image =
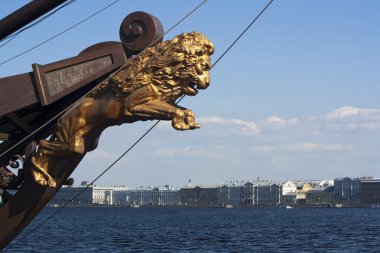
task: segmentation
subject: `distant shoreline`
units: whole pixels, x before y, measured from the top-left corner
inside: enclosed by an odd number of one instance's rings
[[[75,208],[129,208],[133,209],[144,208],[218,208],[222,209],[241,208],[246,208],[261,209],[265,208],[270,209],[287,209],[287,206],[234,206],[230,207],[212,206],[196,206],[174,205],[143,205],[135,207],[128,205],[68,205],[64,207]],[[292,205],[290,209],[309,208],[331,208],[335,209],[344,208],[380,208],[378,207],[372,207],[368,205],[356,205],[338,206],[338,207],[327,205]],[[60,208],[64,205],[49,205],[46,207],[53,208]]]

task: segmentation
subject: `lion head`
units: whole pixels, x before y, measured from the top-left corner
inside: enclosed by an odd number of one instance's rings
[[[171,40],[165,41],[145,50],[139,55],[133,58],[130,63],[125,66],[114,75],[100,84],[91,92],[90,96],[93,97],[110,90],[117,97],[125,96],[146,85],[152,84],[157,87],[160,94],[168,100],[174,100],[182,95],[196,95],[200,89],[206,89],[209,85],[210,81],[209,72],[211,65],[209,56],[214,53],[214,45],[203,34],[196,32],[179,34]]]

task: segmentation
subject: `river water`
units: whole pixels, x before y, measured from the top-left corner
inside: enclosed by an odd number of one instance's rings
[[[58,209],[54,208],[45,208],[29,227],[13,243],[7,252],[157,252],[380,252],[380,208],[375,209],[355,208],[296,208],[292,209],[272,208],[234,208],[230,209],[216,208],[114,208],[110,207],[98,208],[81,208],[66,208],[21,241],[17,242],[23,235],[42,222]]]

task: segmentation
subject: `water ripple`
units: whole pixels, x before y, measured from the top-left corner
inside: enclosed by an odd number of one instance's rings
[[[273,208],[264,209],[254,208],[239,208],[229,209],[205,208],[201,209],[189,208],[142,208],[138,209],[126,208],[66,208],[57,216],[23,241],[15,245],[7,252],[170,252],[380,252],[380,209],[312,209],[302,208],[289,210]],[[56,210],[46,207],[27,230],[38,224]]]

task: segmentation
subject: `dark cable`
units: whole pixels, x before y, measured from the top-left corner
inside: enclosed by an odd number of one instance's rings
[[[265,11],[270,5],[273,1],[274,0],[270,0],[269,2],[263,9],[251,22],[245,29],[234,41],[224,52],[215,62],[213,65],[214,67],[224,56],[237,42],[246,32],[255,22]]]
[[[89,184],[85,187],[72,198],[68,201],[62,206],[35,227],[32,229],[22,237],[13,244],[9,245],[10,246],[3,251],[4,252],[13,247],[18,243],[22,241],[27,237],[33,233],[60,212],[70,203],[79,196],[86,190],[91,186],[102,176],[110,169],[125,155],[145,137],[160,121],[156,121],[154,125],[149,128],[138,140],[117,159],[105,170],[99,175]]]
[[[44,16],[33,23],[12,34],[0,40],[0,42],[1,42],[8,39],[8,41],[7,41],[1,45],[0,46],[1,48],[10,42],[21,33],[26,30],[31,28],[34,26],[35,26],[51,16],[61,9],[73,3],[78,0],[70,0],[70,1],[61,6],[50,13]]]
[[[37,132],[55,120],[68,110],[87,96],[92,90],[88,92],[72,104],[68,106],[68,107],[57,114],[41,126],[39,127],[31,133],[15,144],[13,145],[1,154],[0,153],[0,157],[3,156],[8,152],[23,142],[27,139],[31,137]],[[181,23],[184,20],[188,17],[209,0],[204,0],[178,22],[172,26],[169,30],[160,36],[143,50],[134,57],[137,57],[142,54],[145,50],[153,45],[160,40],[168,33]],[[127,60],[125,64],[124,64],[106,78],[103,82],[109,79],[114,76],[117,72],[129,64],[132,59],[133,58],[131,58]]]
[[[89,184],[77,194],[57,210],[53,214],[49,216],[35,227],[14,243],[5,248],[3,252],[5,252],[16,245],[39,228],[65,208],[66,206],[80,195],[87,189],[91,186],[102,176],[109,170],[133,148],[161,121],[159,119],[136,141],[121,155]],[[165,35],[177,26],[184,20],[188,17],[198,9],[205,3],[209,0],[204,0],[178,22],[172,26],[169,30],[158,38],[142,51],[137,56],[143,53],[145,50],[158,41]],[[106,80],[115,75],[118,71],[129,63],[128,60],[123,66],[109,76]],[[74,103],[63,111],[67,111],[70,108],[77,103]],[[78,102],[86,96],[90,91],[76,102]],[[183,95],[177,102],[178,104],[184,97]],[[157,57],[161,55],[165,51],[162,51]],[[141,71],[148,65],[145,65]],[[63,113],[58,114],[55,118]],[[46,125],[47,124],[52,121],[50,120]]]
[[[150,132],[157,126],[160,121],[161,120],[158,120],[136,141],[121,155],[110,165],[100,174],[89,184],[82,190],[67,202],[55,212],[34,228],[31,231],[25,235],[19,240],[4,250],[6,250],[10,248],[27,237],[52,218],[66,207],[69,203],[75,199],[87,189],[91,186],[102,176],[108,171],[120,160],[133,148]],[[271,0],[265,7],[247,27],[224,52],[216,61],[214,65],[210,68],[212,69],[221,59],[236,43],[253,24],[269,6],[273,1],[274,0]],[[177,102],[176,104],[178,104],[185,96],[184,94]],[[202,4],[207,1],[208,0],[205,0]]]
[[[21,55],[26,53],[51,40],[69,30],[77,26],[82,23],[101,12],[108,8],[119,1],[121,0],[116,0],[110,4],[80,22],[60,33],[43,42],[28,50],[7,60],[7,61],[0,63],[0,65],[1,65]],[[31,133],[29,134],[21,140],[17,142],[17,143],[13,145],[1,154],[0,157],[4,155],[11,150],[24,141],[29,138],[44,127],[52,122],[60,116],[74,105],[75,103],[72,104],[65,109],[46,122],[46,123],[39,127]],[[76,102],[78,102],[86,96],[89,92],[82,97]],[[111,74],[112,75],[115,73]]]
[[[27,53],[44,44],[63,34],[72,29],[76,27],[95,16],[113,5],[121,0],[117,0],[108,5],[91,15],[81,21],[70,27],[61,32],[46,40],[34,46],[33,47],[18,54],[0,63],[0,66],[18,57]]]

